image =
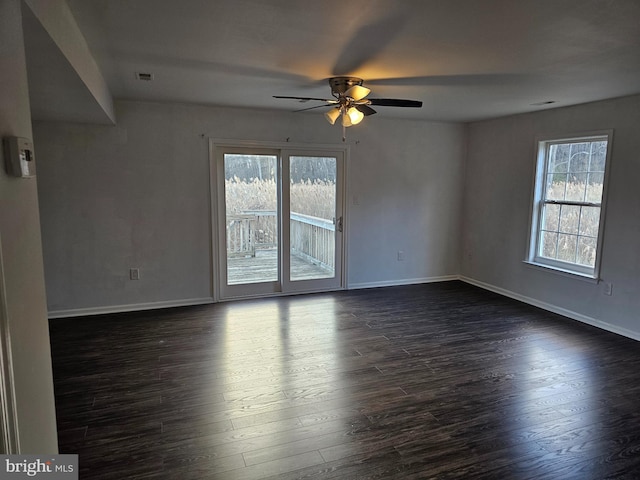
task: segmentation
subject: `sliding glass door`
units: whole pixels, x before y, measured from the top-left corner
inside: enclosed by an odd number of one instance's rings
[[[285,293],[336,289],[342,287],[343,198],[343,151],[293,151],[219,146],[214,149],[217,172],[219,230],[218,245],[220,298],[230,298]]]

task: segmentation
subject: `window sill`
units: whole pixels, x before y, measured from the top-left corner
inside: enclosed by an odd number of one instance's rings
[[[594,276],[587,274],[573,271],[545,264],[538,263],[526,260],[522,262],[530,267],[542,270],[570,278],[578,279],[579,280],[597,284],[601,280],[596,276]]]

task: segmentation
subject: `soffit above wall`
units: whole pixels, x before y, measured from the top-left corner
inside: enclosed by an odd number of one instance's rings
[[[111,94],[73,19],[66,4],[57,0],[48,0],[44,3],[38,0],[30,0],[23,4],[22,13],[31,113],[33,120],[49,120],[101,124],[114,124],[115,118]],[[41,19],[49,24],[44,26]]]

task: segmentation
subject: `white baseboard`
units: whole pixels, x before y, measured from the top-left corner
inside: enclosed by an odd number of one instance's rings
[[[464,276],[458,276],[460,280],[470,284],[528,304],[590,325],[614,333],[630,338],[634,340],[640,341],[640,333],[599,320],[573,311],[526,296],[483,282]]]
[[[375,282],[355,283],[349,283],[347,290],[387,287],[431,283],[457,280],[461,278],[457,275],[450,275],[446,276],[432,277],[397,280]]]
[[[154,302],[123,305],[97,307],[63,310],[53,310],[48,312],[48,318],[51,319],[72,317],[96,315],[137,311],[166,308],[207,304],[214,303],[214,299],[210,297],[181,300]]]

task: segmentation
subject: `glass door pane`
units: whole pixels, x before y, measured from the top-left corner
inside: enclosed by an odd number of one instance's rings
[[[227,285],[250,284],[279,281],[278,233],[278,206],[277,155],[268,155],[224,153],[224,188],[226,239],[226,257]]]
[[[336,274],[336,229],[338,222],[336,212],[337,159],[333,157],[301,156],[289,156],[289,202],[290,238],[289,253],[290,280],[295,281],[334,278]]]

